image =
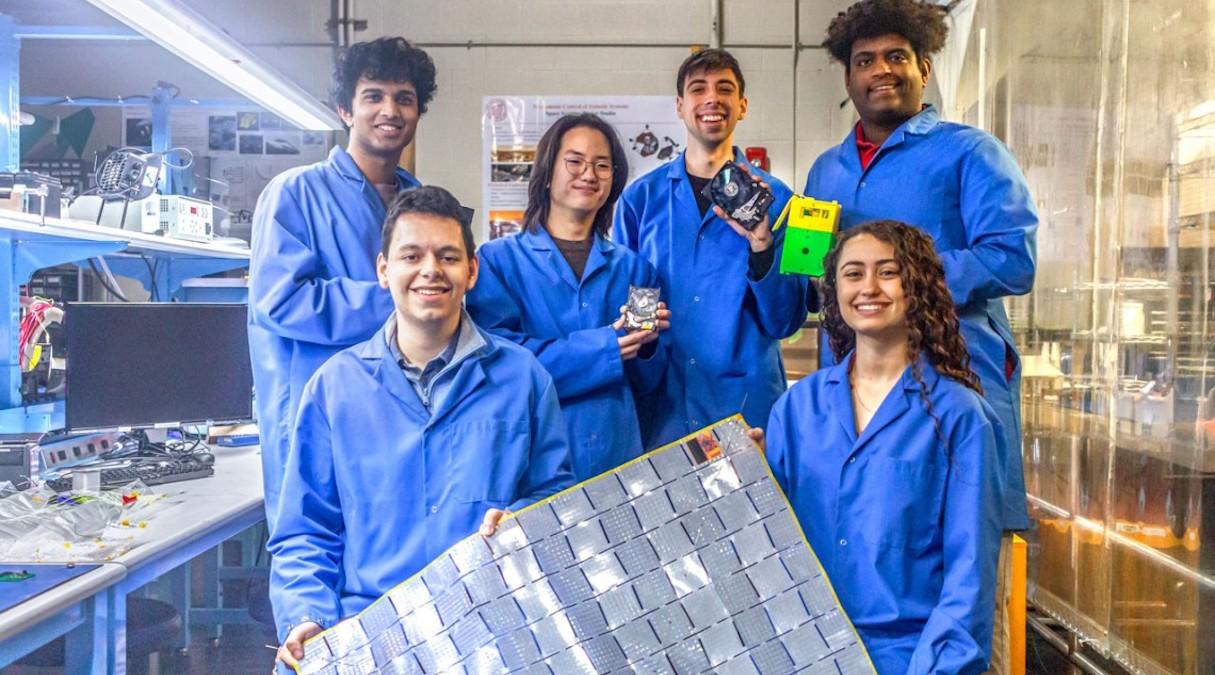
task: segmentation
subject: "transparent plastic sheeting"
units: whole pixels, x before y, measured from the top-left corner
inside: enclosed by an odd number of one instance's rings
[[[536,504],[503,521],[493,537],[470,536],[362,612],[306,642],[301,674],[422,673],[515,673],[544,674],[601,673],[874,673],[871,663],[759,450],[747,436],[743,419],[737,415]]]

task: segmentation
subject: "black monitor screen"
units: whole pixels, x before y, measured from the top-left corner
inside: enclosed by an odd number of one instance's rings
[[[145,426],[183,422],[247,420],[252,417],[252,378],[248,348],[245,304],[161,303],[71,303],[66,307],[64,321],[67,340],[67,388],[65,412],[66,427],[73,430]]]

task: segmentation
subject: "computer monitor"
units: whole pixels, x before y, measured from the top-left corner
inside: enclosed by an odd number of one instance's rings
[[[248,420],[252,417],[252,377],[249,357],[245,304],[164,303],[67,303],[64,320],[67,344],[65,426],[71,431],[129,427],[145,427],[180,423]]]

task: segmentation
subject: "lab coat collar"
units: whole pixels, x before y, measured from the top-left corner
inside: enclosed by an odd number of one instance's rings
[[[840,426],[846,437],[855,446],[857,439],[854,410],[848,376],[848,369],[853,355],[850,351],[845,357],[827,371],[826,380],[832,384],[829,400],[829,404],[832,414]]]
[[[883,144],[878,153],[880,155],[883,150],[888,150],[905,142],[907,135],[924,135],[939,123],[939,115],[933,105],[926,105],[922,110],[899,126]]]
[[[441,374],[445,369],[459,363],[486,345],[486,341],[483,334],[475,328],[472,320],[466,309],[461,310],[461,321],[456,334],[451,342],[437,358],[442,358],[442,366],[437,374]],[[383,333],[392,358],[400,363],[406,359],[400,351],[396,341],[397,326],[395,313],[383,324]],[[420,372],[426,369],[430,364],[412,364],[411,367],[417,367]]]
[[[679,203],[676,213],[699,213],[699,207],[695,196],[692,192],[692,185],[686,167],[686,149],[668,164],[668,178],[673,181],[682,181],[685,185],[673,185],[672,192]],[[700,219],[699,229],[703,229],[708,223],[717,218],[711,207]],[[737,146],[733,146],[734,162],[746,162],[745,156]],[[755,174],[770,184],[770,178],[768,174],[754,167],[751,167]]]
[[[850,365],[855,355],[855,349],[850,351],[835,364],[829,367],[826,372],[826,377],[829,382],[836,383],[848,383],[848,374]],[[920,365],[921,375],[930,393],[934,388],[940,376],[925,356],[921,355],[918,360]],[[899,384],[905,391],[919,392],[919,383],[915,380],[910,364],[902,374]]]
[[[592,233],[593,242],[581,279],[575,277],[572,270],[561,255],[550,233],[542,226],[536,226],[535,232],[526,229],[518,235],[522,243],[536,251],[546,251],[554,271],[564,282],[576,290],[598,270],[607,266],[607,257],[616,245],[597,234]]]
[[[900,380],[881,403],[861,435],[857,438],[855,422],[855,411],[848,374],[856,351],[851,351],[827,371],[827,381],[834,384],[829,400],[832,413],[854,443],[852,453],[857,452],[874,436],[909,410],[913,399],[918,402],[920,386],[916,380],[910,365],[904,370]],[[933,390],[940,375],[922,355],[919,360],[921,376],[930,394]]]
[[[880,157],[893,148],[904,143],[907,135],[919,136],[927,134],[940,123],[939,113],[933,105],[927,104],[921,111],[904,122],[887,138],[881,146],[865,171],[874,166]],[[844,142],[846,151],[841,154],[841,158],[853,167],[854,171],[860,171],[861,167],[858,148],[856,142],[858,125],[855,125]]]
[[[366,178],[346,149],[340,146],[336,146],[331,149],[327,160],[334,168],[338,174],[351,181],[362,184],[367,182]],[[396,173],[398,185],[403,188],[420,184],[415,177],[407,171],[398,166]]]
[[[901,128],[906,134],[919,135],[923,135],[929,132],[940,123],[939,111],[933,105],[927,104],[922,110],[904,123]]]
[[[467,396],[485,378],[482,361],[493,357],[499,349],[492,340],[465,312],[462,319],[461,330],[476,330],[481,338],[482,344],[459,363],[450,393],[433,415],[428,415],[389,347],[386,334],[387,321],[372,338],[355,347],[355,353],[371,370],[372,377],[387,391],[423,420],[429,418],[428,426],[432,425]],[[461,354],[457,353],[453,360],[461,358]]]

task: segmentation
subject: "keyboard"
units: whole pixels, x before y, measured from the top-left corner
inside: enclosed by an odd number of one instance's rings
[[[128,466],[101,470],[101,490],[120,489],[137,480],[149,486],[207,477],[214,475],[213,458],[210,454],[201,454],[179,459],[148,460]],[[72,480],[71,475],[46,481],[46,485],[57,492],[64,492],[72,490]]]

